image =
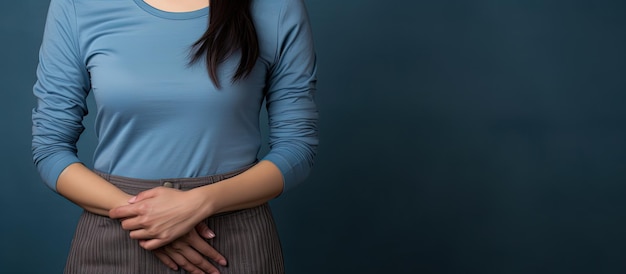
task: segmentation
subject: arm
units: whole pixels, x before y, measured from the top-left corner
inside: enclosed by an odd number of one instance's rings
[[[96,214],[107,215],[111,208],[125,204],[129,196],[83,166],[77,156],[76,142],[84,129],[82,123],[83,117],[87,115],[86,98],[90,89],[90,78],[81,53],[73,1],[69,0],[53,0],[50,4],[40,51],[37,72],[37,81],[32,90],[38,102],[32,113],[32,141],[33,159],[44,181],[49,187],[78,205]]]
[[[79,163],[74,163],[63,170],[59,177],[57,184],[57,192],[81,207],[93,213],[101,215],[107,216],[110,209],[127,204],[131,195],[127,194],[87,168],[83,165]]]
[[[303,1],[286,1],[281,11],[278,26],[275,59],[268,78],[266,98],[270,133],[269,137],[270,151],[259,163],[239,175],[215,184],[196,189],[199,199],[204,199],[204,215],[210,216],[216,213],[254,207],[273,199],[284,191],[291,189],[304,180],[312,167],[318,143],[318,134],[317,130],[318,112],[314,100],[316,80],[316,59],[308,16]]]
[[[159,188],[143,192],[129,201],[132,205],[115,208],[110,213],[111,218],[125,218],[122,222],[123,228],[130,231],[131,238],[139,239],[142,246],[147,249],[155,249],[186,233],[198,222],[216,213],[248,208],[262,204],[274,198],[284,191],[293,188],[307,176],[312,166],[318,142],[317,131],[318,114],[314,99],[316,79],[316,62],[311,32],[303,1],[286,1],[280,17],[274,63],[268,80],[266,97],[270,131],[270,152],[255,166],[237,176],[209,185],[184,192],[163,188]]]

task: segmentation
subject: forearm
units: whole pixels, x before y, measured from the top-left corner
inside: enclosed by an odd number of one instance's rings
[[[125,193],[115,186],[111,184],[98,175],[93,172],[80,163],[74,163],[63,170],[58,179],[57,184],[57,189],[58,193],[86,210],[99,215],[109,216],[109,210],[118,206],[125,205],[131,196]]]
[[[205,200],[203,212],[206,217],[214,214],[254,207],[263,204],[276,197],[283,191],[283,178],[279,169],[271,161],[262,161],[257,164],[246,171],[234,177],[209,185],[192,190],[201,198]]]

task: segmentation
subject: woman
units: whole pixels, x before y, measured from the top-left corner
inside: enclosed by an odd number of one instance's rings
[[[52,0],[45,29],[34,92],[38,102],[33,112],[33,152],[35,164],[47,185],[85,210],[79,222],[65,269],[65,273],[179,273],[174,270],[197,273],[284,273],[279,241],[267,202],[302,181],[311,169],[317,145],[317,111],[313,100],[316,68],[308,17],[302,0],[183,0]],[[85,99],[91,90],[98,108],[95,123],[98,144],[94,156],[94,170],[87,169],[76,156],[76,141],[83,130],[82,119],[87,113]],[[270,133],[270,152],[259,161],[256,157],[260,147],[259,112],[264,99],[268,110]]]

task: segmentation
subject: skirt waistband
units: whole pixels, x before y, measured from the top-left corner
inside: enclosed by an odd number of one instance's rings
[[[242,173],[256,164],[256,162],[240,169],[226,173],[207,176],[187,178],[149,179],[139,179],[113,175],[93,170],[94,172],[123,191],[133,195],[146,190],[161,186],[173,188],[181,190],[187,190],[206,185],[212,184],[235,176]]]

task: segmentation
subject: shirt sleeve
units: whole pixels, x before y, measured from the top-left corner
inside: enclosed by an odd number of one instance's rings
[[[84,129],[82,122],[83,118],[87,113],[86,100],[90,87],[88,73],[82,60],[78,44],[75,11],[72,0],[52,0],[48,12],[42,43],[39,54],[39,63],[37,69],[37,81],[34,86],[33,91],[36,101],[36,105],[32,113],[32,150],[34,162],[43,180],[52,190],[56,191],[56,183],[59,175],[68,165],[80,161],[77,156],[76,142]]]
[[[316,87],[316,59],[308,16],[303,0],[287,0],[281,13],[278,25],[278,38],[276,60],[270,75],[266,97],[266,105],[268,112],[270,152],[262,159],[270,161],[276,165],[282,173],[284,181],[284,191],[291,189],[306,178],[312,167],[318,144],[318,113],[314,98]]]

